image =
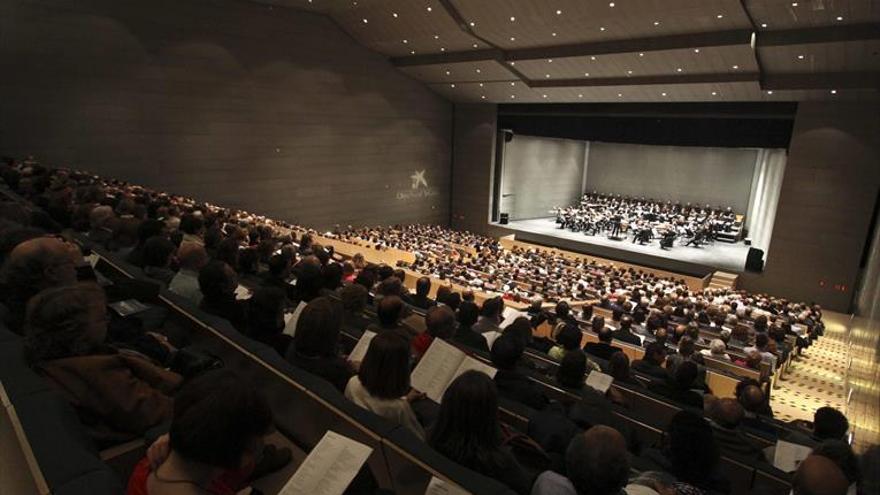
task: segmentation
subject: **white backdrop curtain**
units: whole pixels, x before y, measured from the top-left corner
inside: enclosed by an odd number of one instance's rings
[[[787,158],[787,152],[783,149],[760,149],[758,153],[753,177],[748,209],[746,215],[746,227],[748,231],[748,236],[752,241],[752,246],[764,250],[766,259],[774,224]]]

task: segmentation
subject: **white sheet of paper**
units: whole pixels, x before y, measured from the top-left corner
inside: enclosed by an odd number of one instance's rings
[[[250,290],[243,286],[239,284],[235,290],[236,300],[245,300],[250,298],[252,294]]]
[[[92,252],[89,256],[85,257],[91,267],[92,267],[93,270],[100,259],[100,258],[97,254],[93,253]]]
[[[778,440],[776,445],[773,464],[777,468],[785,472],[792,472],[796,471],[799,464],[812,452],[811,448],[801,445],[789,442]]]
[[[501,323],[500,328],[504,329],[505,328],[519,317],[521,316],[525,316],[526,314],[511,307],[505,307],[502,314],[503,319]]]
[[[502,335],[502,333],[495,331],[492,331],[481,334],[485,339],[487,343],[490,351],[496,339]]]
[[[342,495],[372,452],[371,448],[335,432],[328,430],[322,439],[312,450],[297,470],[280,492],[280,495],[298,495],[302,494],[319,495]]]
[[[613,377],[609,375],[593,370],[588,376],[585,383],[592,388],[604,394],[606,392],[613,382]]]
[[[425,492],[425,495],[470,495],[470,493],[454,484],[448,483],[436,477],[432,476],[428,486]]]
[[[418,364],[411,374],[411,383],[412,387],[424,393],[435,402],[440,403],[444,392],[448,384],[453,378],[459,367],[466,356],[462,351],[451,345],[441,339],[435,338],[429,348],[422,357]]]
[[[284,317],[285,323],[285,327],[282,333],[294,337],[295,335],[297,322],[301,313],[307,304],[301,300],[292,313],[285,313]]]
[[[356,362],[362,362],[369,347],[369,344],[376,335],[376,333],[368,330],[366,330],[356,344],[349,356],[349,361]]]

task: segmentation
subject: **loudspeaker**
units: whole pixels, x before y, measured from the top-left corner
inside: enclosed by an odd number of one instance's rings
[[[764,265],[764,254],[763,250],[757,248],[751,247],[749,250],[746,261],[745,268],[747,271],[759,273],[763,271]]]
[[[509,214],[507,213],[500,213],[499,223],[503,225],[507,225],[509,222]]]

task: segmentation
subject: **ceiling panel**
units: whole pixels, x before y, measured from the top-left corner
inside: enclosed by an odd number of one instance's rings
[[[776,46],[759,48],[759,54],[765,70],[774,73],[807,73],[865,71],[880,71],[880,40],[870,41],[830,43],[815,44]]]
[[[880,22],[880,2],[873,0],[807,0],[799,1],[777,0],[746,0],[745,4],[758,28],[774,30],[828,26]]]
[[[751,25],[737,0],[620,0],[613,2],[604,0],[452,0],[467,22],[474,22],[475,33],[500,47],[507,49],[670,35],[746,28]]]
[[[480,62],[466,62],[446,64],[411,66],[413,67],[402,67],[401,70],[422,81],[432,83],[449,83],[473,81],[477,82],[518,80],[517,76],[511,73],[503,64],[496,61],[482,61]]]
[[[675,75],[742,73],[752,73],[758,70],[753,51],[749,46],[733,46],[632,53],[534,60],[516,61],[514,67],[532,80],[544,80]]]

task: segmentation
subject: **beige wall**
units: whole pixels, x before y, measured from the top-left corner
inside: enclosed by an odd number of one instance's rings
[[[848,312],[858,276],[859,266],[880,184],[880,104],[862,103],[807,102],[799,104],[769,254],[763,274],[746,274],[740,278],[740,285],[748,290],[763,291],[797,300],[817,302],[830,309]]]
[[[134,182],[317,227],[351,223],[448,222],[451,155],[452,105],[394,68],[384,58],[359,45],[324,16],[237,0],[4,0],[0,6],[0,154],[18,156],[31,153],[47,164],[67,163]],[[412,174],[423,169],[428,186],[413,187]]]

